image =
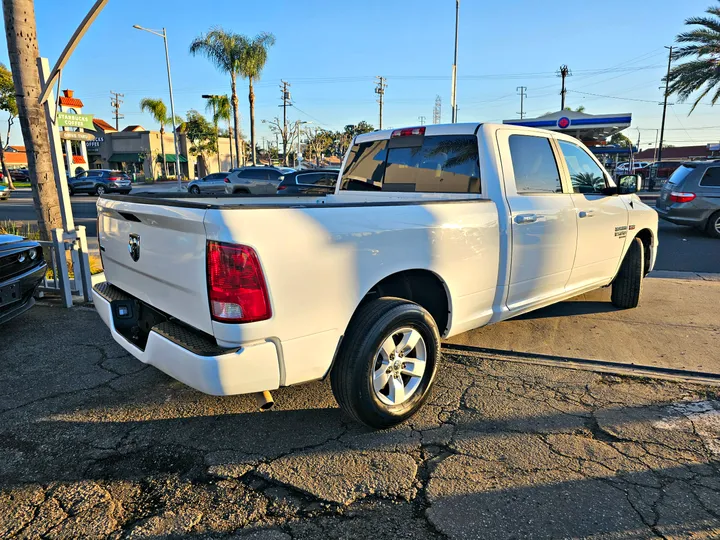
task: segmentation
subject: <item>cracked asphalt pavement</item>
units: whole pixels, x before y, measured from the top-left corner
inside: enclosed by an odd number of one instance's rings
[[[720,538],[720,400],[714,387],[489,360],[476,356],[444,355],[432,400],[410,423],[377,433],[350,421],[339,411],[326,381],[276,391],[276,409],[267,413],[257,413],[251,396],[211,397],[197,392],[128,356],[115,342],[91,308],[62,309],[39,306],[4,326],[0,363],[0,538],[244,538],[276,540],[327,538]]]

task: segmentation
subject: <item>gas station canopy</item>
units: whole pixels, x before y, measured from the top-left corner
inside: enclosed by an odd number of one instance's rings
[[[631,113],[624,113],[601,115],[594,115],[567,110],[557,111],[532,119],[523,119],[503,120],[504,124],[539,128],[566,133],[579,139],[589,146],[599,143],[603,145],[607,138],[629,127],[631,123]]]

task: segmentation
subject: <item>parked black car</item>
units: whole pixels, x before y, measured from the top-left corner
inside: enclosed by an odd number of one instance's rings
[[[17,181],[29,181],[29,174],[28,170],[24,168],[18,169],[11,169],[9,172],[12,180]]]
[[[5,322],[31,308],[34,304],[34,296],[35,291],[47,272],[47,265],[43,257],[43,250],[39,243],[13,235],[0,235],[0,323]]]
[[[94,169],[85,171],[68,180],[68,185],[70,196],[79,193],[84,193],[96,195],[102,195],[106,193],[114,193],[129,194],[132,188],[130,179],[128,175],[118,170]]]
[[[340,170],[336,168],[322,168],[320,169],[311,169],[298,171],[285,175],[277,190],[277,194],[326,194],[334,192]]]

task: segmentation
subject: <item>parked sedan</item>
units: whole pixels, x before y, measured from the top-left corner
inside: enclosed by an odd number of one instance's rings
[[[33,296],[35,291],[47,272],[47,265],[43,257],[43,251],[39,243],[13,235],[0,235],[0,323],[5,322],[31,308],[34,304]]]
[[[15,181],[29,181],[29,173],[27,169],[23,168],[19,169],[12,169],[9,171],[11,178]]]
[[[663,186],[656,204],[656,211],[662,219],[680,225],[687,225],[694,226],[707,232],[711,237],[720,238],[720,161],[685,162],[676,170]]]
[[[189,193],[195,194],[197,195],[203,193],[225,193],[225,179],[232,173],[228,172],[221,172],[219,173],[213,173],[199,179],[191,181],[188,185],[187,189]]]
[[[128,175],[118,170],[94,169],[85,171],[68,180],[68,186],[70,195],[81,193],[91,194],[100,196],[106,193],[114,193],[129,194],[132,188],[130,179]]]
[[[325,168],[323,169],[318,169],[299,171],[285,175],[277,190],[277,194],[326,194],[334,192],[340,170],[336,168]]]
[[[228,194],[275,194],[283,176],[282,171],[274,167],[246,167],[240,170],[232,172],[225,180],[225,192]]]

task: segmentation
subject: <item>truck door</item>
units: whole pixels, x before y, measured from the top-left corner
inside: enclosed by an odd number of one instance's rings
[[[587,151],[575,143],[558,139],[558,145],[563,156],[563,163],[566,165],[573,191],[572,199],[575,207],[578,231],[577,249],[573,270],[567,285],[568,289],[576,289],[593,283],[612,279],[618,268],[628,233],[628,211],[623,199],[630,196],[607,195],[602,192],[609,185],[606,173]]]
[[[498,134],[501,154],[505,193],[510,210],[511,234],[510,274],[506,305],[511,310],[522,309],[563,293],[572,270],[577,238],[577,224],[570,186],[563,184],[553,142],[547,136],[532,134],[519,134],[501,130]]]

